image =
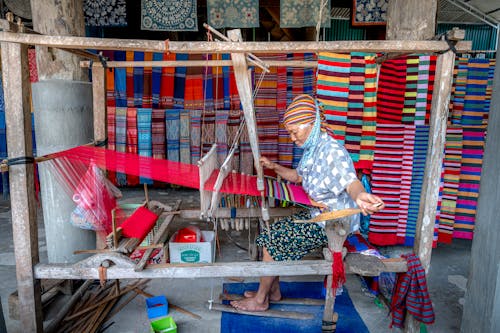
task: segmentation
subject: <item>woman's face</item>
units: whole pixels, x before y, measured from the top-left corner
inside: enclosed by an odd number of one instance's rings
[[[285,128],[288,132],[291,139],[296,145],[300,147],[304,144],[308,137],[312,129],[312,123],[310,124],[285,124]]]

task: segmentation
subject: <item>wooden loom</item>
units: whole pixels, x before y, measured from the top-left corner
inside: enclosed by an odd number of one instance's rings
[[[326,51],[345,52],[355,51],[404,53],[423,52],[443,52],[438,58],[432,106],[430,147],[425,175],[416,242],[432,240],[433,222],[439,187],[434,180],[439,179],[440,165],[444,143],[443,134],[446,127],[447,97],[450,91],[454,56],[445,41],[357,41],[323,42],[254,43],[232,42],[170,42],[167,47],[164,41],[105,39],[65,36],[48,36],[14,32],[18,29],[9,22],[1,20],[4,28],[0,35],[4,76],[9,157],[32,155],[31,145],[24,143],[30,141],[29,83],[27,79],[27,45],[40,45],[71,50],[82,55],[84,49],[110,49],[184,53],[232,53],[235,69],[242,75],[247,65],[243,53],[249,52],[262,53]],[[245,277],[250,270],[257,276],[279,275],[284,276],[309,275],[330,275],[331,263],[328,259],[303,262],[266,263],[260,262],[199,264],[189,265],[159,265],[135,272],[135,264],[126,256],[119,254],[98,254],[72,265],[39,264],[38,257],[36,223],[33,206],[33,165],[11,165],[11,190],[15,246],[18,274],[18,279],[22,324],[26,330],[37,331],[42,327],[37,289],[39,279],[99,279],[98,267],[105,261],[111,261],[115,264],[107,270],[108,278],[190,278],[213,277]],[[105,69],[96,62],[92,68],[94,102],[94,140],[103,141],[106,132]],[[368,271],[363,263],[353,262],[346,256],[346,271],[376,276],[382,271],[402,272],[406,270],[406,262],[387,260]],[[334,297],[328,289],[324,321],[332,320]],[[155,66],[203,66],[207,63],[175,62],[155,62]],[[345,231],[345,227],[327,223],[327,234],[341,236]],[[251,101],[250,92],[238,87],[243,106]],[[472,44],[463,42],[456,45],[457,50],[469,50]],[[208,65],[219,66],[232,63],[212,61]],[[144,66],[144,63],[128,64],[127,66]],[[293,65],[314,66],[311,62]],[[430,244],[427,249],[424,255],[430,256]],[[108,67],[114,66],[110,61]]]

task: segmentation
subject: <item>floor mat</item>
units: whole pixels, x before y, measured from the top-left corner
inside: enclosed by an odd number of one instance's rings
[[[221,318],[221,333],[237,333],[258,332],[267,333],[278,332],[282,333],[321,332],[321,325],[324,306],[277,304],[271,304],[270,308],[275,310],[290,311],[294,311],[314,314],[314,318],[309,320],[305,320],[252,316],[237,314],[223,312]],[[335,311],[339,313],[339,318],[336,333],[369,333],[369,331],[355,308],[350,298],[346,288],[344,287],[343,294],[336,297],[335,307]],[[324,299],[321,282],[280,282],[282,297],[301,298],[309,298]],[[257,290],[259,283],[225,283],[223,287],[224,292],[231,294],[242,294],[246,290]]]

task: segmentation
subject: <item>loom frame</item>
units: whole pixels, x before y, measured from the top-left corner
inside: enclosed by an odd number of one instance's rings
[[[32,155],[30,110],[29,96],[30,92],[27,45],[34,45],[60,48],[81,56],[95,59],[94,55],[88,55],[85,49],[119,50],[184,53],[222,53],[243,54],[247,52],[260,53],[320,52],[327,51],[342,53],[356,51],[394,53],[439,53],[436,68],[435,82],[432,100],[429,144],[416,231],[414,252],[419,256],[427,272],[430,262],[440,175],[453,70],[454,55],[445,41],[409,41],[405,40],[369,41],[305,42],[175,42],[123,39],[107,39],[69,36],[53,36],[30,33],[24,27],[5,20],[0,20],[0,39],[5,97],[8,153],[10,158]],[[21,324],[26,331],[43,332],[40,296],[40,279],[66,278],[70,279],[99,278],[97,268],[104,259],[109,260],[109,254],[98,254],[72,265],[46,264],[39,263],[39,254],[34,191],[33,164],[10,166],[11,209]],[[236,262],[205,265],[169,265],[158,268],[147,268],[139,272],[123,258],[114,256],[110,259],[116,264],[108,269],[108,278],[132,278],[136,277],[167,278],[232,276],[301,275],[324,275],[331,273],[331,262],[327,260],[291,263]],[[96,63],[92,67],[93,87],[94,137],[96,142],[104,141],[106,134],[105,67]],[[397,272],[406,270],[406,262],[385,260],[383,270]],[[456,43],[458,52],[471,50],[471,41]],[[170,66],[184,66],[192,63],[175,61],[161,63]],[[354,265],[350,265],[347,256],[346,263],[346,272],[356,272]],[[219,66],[228,64],[211,62],[210,65]],[[131,64],[118,63],[112,65],[119,66]],[[243,96],[251,92],[239,91]],[[311,65],[294,63],[294,66]],[[205,62],[194,65],[206,66]]]

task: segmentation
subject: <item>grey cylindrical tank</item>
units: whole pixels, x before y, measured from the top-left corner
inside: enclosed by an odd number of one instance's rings
[[[47,80],[32,84],[32,94],[35,119],[35,130],[37,155],[40,156],[60,151],[91,142],[93,138],[92,83],[65,80]],[[77,228],[70,224],[70,216],[75,206],[73,200],[58,182],[48,166],[41,163],[38,164],[39,170],[41,199],[43,211],[48,257],[50,263],[73,263],[85,257],[81,255],[73,255],[74,250],[96,248],[95,232]]]

